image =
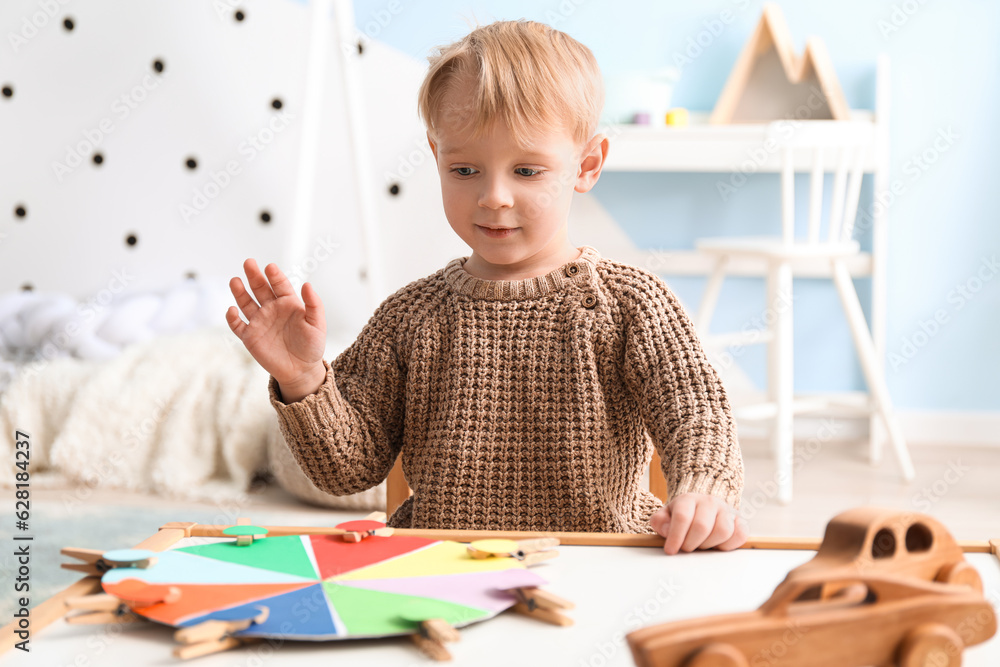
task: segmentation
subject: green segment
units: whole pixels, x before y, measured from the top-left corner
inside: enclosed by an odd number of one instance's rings
[[[261,569],[275,571],[310,578],[319,578],[303,546],[301,536],[294,535],[256,539],[251,545],[239,548],[234,541],[184,547],[177,550],[212,559],[240,564]]]
[[[420,620],[442,618],[450,625],[459,626],[492,616],[493,612],[439,600],[340,585],[326,580],[323,587],[337,614],[345,625],[350,636],[377,636],[415,632]]]
[[[223,534],[230,536],[244,536],[248,535],[255,536],[262,536],[266,535],[268,531],[262,527],[245,525],[247,526],[239,525],[229,527],[223,530]]]
[[[440,601],[426,598],[413,598],[399,610],[399,615],[401,619],[417,625],[424,621],[442,617],[442,610],[440,606]]]

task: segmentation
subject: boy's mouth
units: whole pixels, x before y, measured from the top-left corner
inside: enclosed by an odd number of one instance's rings
[[[515,227],[493,227],[480,225],[476,225],[485,235],[491,238],[503,238],[512,234],[519,228]]]

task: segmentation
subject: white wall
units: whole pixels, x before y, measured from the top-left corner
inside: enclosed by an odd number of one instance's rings
[[[413,107],[399,103],[401,98],[414,100],[424,66],[372,41],[359,58],[353,46],[329,53],[312,225],[304,255],[288,257],[288,241],[293,220],[308,40],[308,10],[303,4],[281,0],[250,0],[238,4],[245,17],[239,22],[228,3],[197,0],[39,2],[35,0],[6,0],[0,7],[0,26],[9,39],[0,48],[0,85],[11,87],[13,96],[0,98],[0,288],[66,292],[82,300],[102,290],[160,290],[190,275],[223,287],[249,255],[261,263],[277,261],[300,282],[308,278],[316,284],[326,304],[333,337],[350,339],[373,310],[358,275],[364,266],[358,218],[357,187],[346,150],[345,110],[337,57],[358,57],[379,213],[385,257],[384,296],[406,282],[434,271],[466,248],[446,230],[435,171],[423,151],[423,131]],[[184,165],[190,156],[198,161],[194,171]],[[391,183],[400,185],[397,197],[388,192]],[[265,210],[272,218],[267,225],[259,218]]]

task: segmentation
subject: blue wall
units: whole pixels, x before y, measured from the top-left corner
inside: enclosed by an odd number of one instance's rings
[[[899,408],[926,410],[1000,410],[1000,335],[1000,218],[993,207],[1000,139],[996,113],[1000,106],[1000,3],[984,0],[869,2],[846,0],[836,4],[812,0],[781,4],[799,50],[813,33],[824,39],[851,108],[872,108],[874,101],[874,61],[880,52],[892,58],[891,177],[905,187],[889,208],[890,252],[888,274],[888,377],[892,394]],[[432,47],[462,37],[472,21],[525,18],[548,22],[591,47],[605,74],[668,65],[726,9],[735,18],[719,30],[683,69],[672,103],[697,110],[711,110],[736,58],[760,16],[762,3],[728,0],[700,3],[580,0],[423,1],[354,0],[359,30],[423,61]],[[774,231],[778,214],[776,177],[759,174],[724,203],[716,192],[717,175],[605,173],[594,193],[640,248],[689,249],[697,236]],[[835,293],[827,281],[796,280],[796,389],[800,391],[860,388],[864,386]],[[719,330],[739,328],[761,312],[764,300],[759,280],[728,280],[716,320]],[[671,285],[688,304],[696,305],[704,281],[667,277]],[[763,382],[764,356],[761,350],[747,350],[738,361],[759,382]],[[871,206],[871,187],[867,179],[861,206]],[[857,283],[867,308],[868,283]]]

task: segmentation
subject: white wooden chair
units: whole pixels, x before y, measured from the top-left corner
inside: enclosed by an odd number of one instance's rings
[[[873,144],[872,123],[848,121],[779,121],[768,126],[768,145],[777,148],[781,162],[781,237],[710,238],[696,240],[696,249],[716,258],[696,318],[696,326],[707,347],[759,342],[768,344],[768,393],[767,402],[734,410],[739,418],[772,420],[771,441],[777,461],[778,498],[787,504],[792,498],[793,414],[838,406],[834,398],[793,398],[792,294],[793,263],[827,264],[845,313],[869,391],[861,409],[866,415],[879,415],[906,480],[913,480],[914,472],[909,453],[893,413],[882,364],[878,356],[845,260],[860,252],[859,244],[852,239],[867,149]],[[729,261],[753,259],[767,263],[767,303],[772,324],[767,331],[711,336],[709,327]],[[810,172],[807,237],[796,238],[795,211],[795,172]],[[833,173],[827,235],[820,237],[825,176],[829,171]],[[872,461],[876,461],[877,435],[872,434]]]

